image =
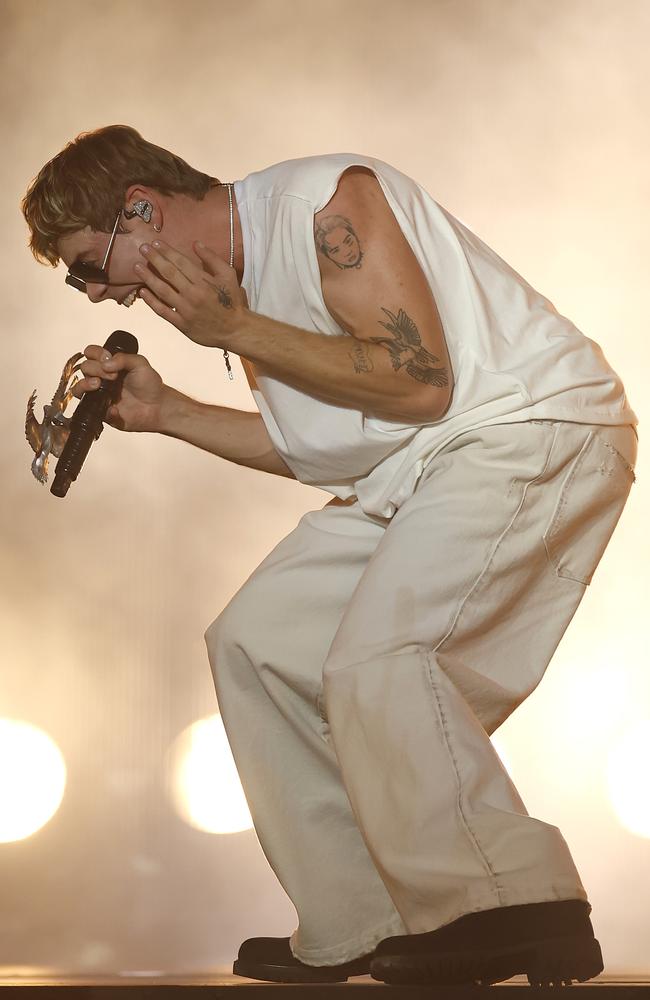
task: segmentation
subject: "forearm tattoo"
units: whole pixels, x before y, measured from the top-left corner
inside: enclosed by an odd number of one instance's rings
[[[416,324],[401,308],[396,316],[386,308],[380,307],[389,318],[391,322],[377,321],[394,336],[390,337],[370,337],[370,342],[378,344],[388,350],[394,371],[406,366],[406,372],[417,381],[439,387],[447,386],[449,382],[447,369],[432,367],[440,359],[429,352],[422,344]]]
[[[349,219],[339,215],[330,215],[315,223],[315,241],[319,252],[341,269],[355,268],[359,269],[364,255],[362,251],[359,239]]]
[[[367,344],[360,341],[349,355],[353,359],[354,367],[356,373],[369,372],[373,370],[374,366],[370,355],[370,351]]]

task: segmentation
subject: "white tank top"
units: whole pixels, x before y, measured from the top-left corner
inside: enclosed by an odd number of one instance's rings
[[[298,480],[345,499],[356,495],[364,512],[388,518],[413,492],[423,470],[436,454],[462,432],[491,424],[549,418],[593,424],[639,424],[628,403],[621,379],[608,363],[599,345],[584,334],[461,222],[439,205],[421,186],[389,164],[363,155],[342,153],[287,160],[233,182],[243,235],[244,269],[242,283],[252,310],[280,321],[325,334],[349,336],[328,312],[323,298],[313,230],[313,216],[329,202],[346,167],[364,165],[376,174],[387,200],[432,289],[443,326],[454,378],[451,404],[440,420],[419,424],[380,420],[350,406],[328,404],[253,367],[258,388],[252,392],[274,446]]]

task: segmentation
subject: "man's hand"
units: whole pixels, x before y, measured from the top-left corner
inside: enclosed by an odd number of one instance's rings
[[[110,406],[104,422],[122,431],[158,431],[160,423],[160,410],[166,396],[171,390],[164,384],[160,375],[151,366],[146,358],[139,354],[133,355],[119,352],[112,356],[101,345],[88,345],[84,351],[86,360],[79,366],[85,377],[77,382],[72,390],[74,396],[80,398],[84,393],[96,390],[100,384],[100,380],[116,380],[121,372],[124,376],[117,404]]]
[[[135,265],[137,275],[147,286],[140,291],[140,296],[151,309],[178,329],[197,344],[228,350],[248,308],[246,293],[238,283],[235,270],[229,266],[212,250],[197,241],[193,247],[203,266],[203,270],[183,254],[162,241],[156,240],[151,245],[143,244],[140,249],[147,262]]]

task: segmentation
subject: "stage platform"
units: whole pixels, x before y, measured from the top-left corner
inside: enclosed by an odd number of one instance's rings
[[[575,983],[570,987],[541,988],[529,986],[525,976],[515,976],[506,982],[489,986],[395,986],[377,982],[369,976],[354,977],[346,983],[330,984],[279,984],[252,980],[232,975],[228,968],[207,974],[156,976],[152,975],[34,976],[8,976],[0,979],[0,1000],[90,1000],[206,1000],[217,997],[223,1000],[230,992],[230,1000],[260,1000],[260,991],[264,992],[269,1000],[299,1000],[301,991],[305,1000],[334,1000],[341,990],[354,991],[358,1000],[365,1000],[378,990],[392,993],[392,1000],[405,997],[415,1000],[427,997],[465,999],[489,996],[493,1000],[500,995],[512,997],[512,990],[525,990],[528,997],[540,995],[547,997],[552,990],[596,990],[598,1000],[611,997],[620,1000],[628,996],[634,1000],[650,1000],[650,977],[642,979],[633,977],[601,975],[585,983]]]

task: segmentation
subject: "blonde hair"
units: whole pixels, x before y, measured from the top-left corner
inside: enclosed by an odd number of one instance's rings
[[[118,212],[124,205],[124,195],[129,186],[135,183],[154,188],[162,194],[184,193],[200,201],[217,179],[195,169],[174,154],[145,140],[134,128],[123,125],[113,125],[80,134],[42,168],[30,185],[21,203],[22,211],[30,230],[29,246],[37,261],[56,266],[60,259],[57,249],[58,239],[89,226],[93,231],[111,232]]]

